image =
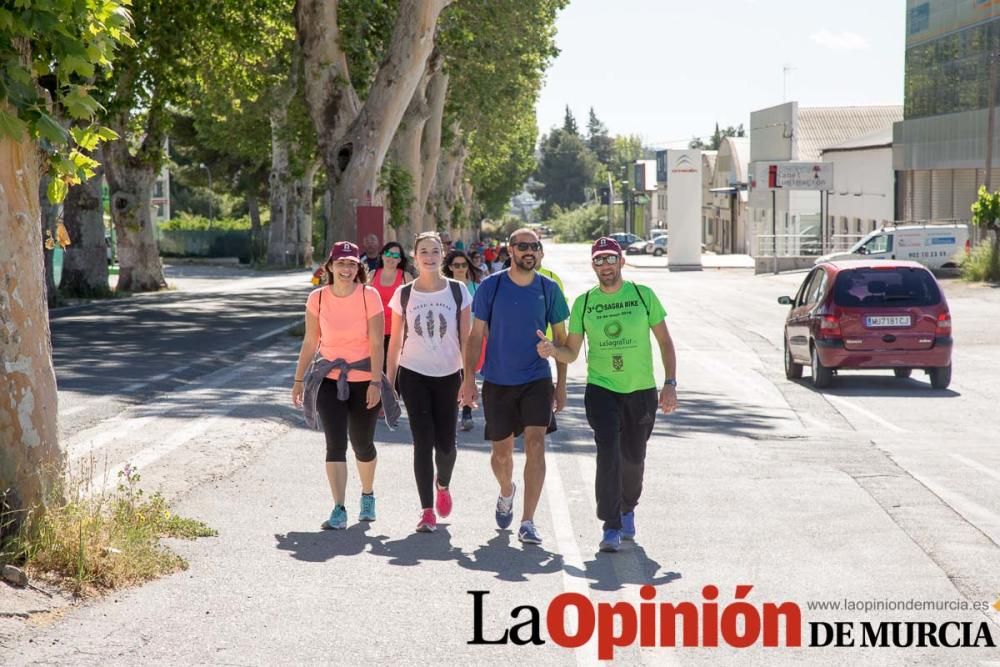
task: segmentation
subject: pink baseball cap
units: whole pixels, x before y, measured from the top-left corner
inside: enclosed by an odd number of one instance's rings
[[[344,241],[335,243],[332,247],[327,262],[331,262],[344,259],[352,260],[360,264],[360,252],[358,246],[350,242]]]
[[[623,254],[620,245],[613,238],[607,237],[600,237],[592,246],[592,258],[602,255],[608,255],[612,254],[620,256]]]

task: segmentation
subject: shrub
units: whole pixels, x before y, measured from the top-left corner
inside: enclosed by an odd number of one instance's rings
[[[607,226],[606,207],[593,205],[565,211],[556,208],[556,216],[545,223],[552,228],[558,240],[562,242],[587,242],[592,241],[604,234]]]
[[[218,218],[211,220],[206,217],[183,213],[160,225],[161,230],[176,231],[204,231],[209,229],[221,231],[242,231],[251,229],[251,222],[249,216],[245,216],[237,218]]]
[[[135,468],[128,465],[118,475],[119,481],[116,491],[110,493],[90,494],[81,482],[67,495],[69,501],[51,504],[44,512],[29,513],[16,535],[5,544],[0,552],[0,562],[22,563],[32,574],[54,577],[77,594],[137,584],[187,567],[186,560],[158,543],[162,537],[191,538],[215,535],[215,531],[199,521],[184,518],[172,513],[164,497],[157,492],[147,497],[138,486],[140,478]]]
[[[964,280],[972,282],[979,282],[991,280],[996,281],[1000,280],[1000,275],[995,275],[995,269],[1000,259],[995,256],[996,248],[990,239],[981,242],[967,255],[963,256],[959,264],[960,275]]]

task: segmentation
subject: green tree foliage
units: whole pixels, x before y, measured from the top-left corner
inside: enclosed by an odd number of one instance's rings
[[[598,170],[598,164],[594,155],[580,136],[567,132],[561,128],[557,128],[541,139],[541,158],[536,177],[541,184],[539,193],[544,202],[542,212],[543,217],[549,217],[555,204],[566,210],[586,202],[585,189],[594,185]]]
[[[592,205],[565,211],[557,206],[552,209],[553,216],[546,222],[555,233],[558,240],[562,242],[590,242],[604,234],[607,228],[607,212],[606,207]]]
[[[592,106],[589,111],[587,143],[590,149],[600,163],[606,166],[611,164],[614,151],[614,139],[609,135],[608,128],[600,121],[595,112]]]
[[[48,197],[54,202],[64,199],[69,186],[91,177],[97,164],[88,154],[103,141],[118,138],[115,133],[93,121],[101,115],[102,107],[93,94],[93,81],[112,70],[112,60],[116,47],[134,44],[129,34],[131,18],[127,9],[128,1],[110,0],[98,3],[91,0],[20,0],[0,7],[0,57],[5,65],[0,70],[0,134],[19,142],[26,134],[46,156],[48,171],[54,176],[49,180]],[[77,120],[77,125],[68,131],[59,118]]]
[[[971,205],[972,219],[973,223],[990,231],[993,235],[991,252],[984,250],[978,250],[977,254],[982,264],[984,259],[989,269],[983,272],[987,279],[1000,282],[1000,191],[990,193],[984,185],[979,187],[977,201]]]
[[[717,121],[714,132],[707,143],[700,137],[693,137],[689,143],[688,147],[693,149],[710,150],[718,150],[724,138],[729,137],[742,137],[746,136],[744,127],[742,123],[737,126],[729,126],[721,130]]]
[[[565,133],[579,136],[578,126],[570,108],[566,104],[565,110],[563,128],[562,128]]]
[[[438,42],[445,57],[445,67],[450,76],[443,147],[450,146],[452,141],[463,141],[468,151],[465,169],[483,213],[490,217],[498,217],[535,167],[534,152],[537,135],[535,104],[545,69],[558,52],[554,45],[556,13],[567,4],[567,0],[496,0],[488,3],[454,3],[440,19]],[[447,129],[457,122],[462,136],[448,136]]]

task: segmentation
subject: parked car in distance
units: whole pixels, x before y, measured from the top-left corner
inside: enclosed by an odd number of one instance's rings
[[[622,232],[620,233],[613,233],[608,236],[615,240],[622,248],[626,248],[632,244],[644,240],[635,234]]]
[[[786,379],[800,379],[805,365],[811,366],[813,385],[817,388],[829,387],[838,371],[850,369],[891,369],[897,378],[908,378],[914,369],[925,370],[934,389],[946,389],[951,382],[952,324],[949,307],[937,280],[926,267],[916,262],[864,259],[822,262],[810,271],[794,297],[782,296],[777,302],[790,306],[784,328],[784,366]]]
[[[969,229],[964,223],[942,225],[912,225],[886,226],[872,232],[860,240],[847,252],[829,254],[817,259],[816,263],[846,259],[869,258],[879,260],[913,260],[931,269],[956,268],[956,255],[963,251],[969,252]]]
[[[667,251],[668,236],[664,234],[654,237],[653,240],[646,242],[644,252],[646,254],[651,254],[658,257],[666,253]]]
[[[629,255],[640,254],[645,254],[648,241],[639,240],[629,245],[624,248],[625,253]]]

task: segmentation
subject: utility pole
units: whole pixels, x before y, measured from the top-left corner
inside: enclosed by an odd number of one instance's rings
[[[614,208],[613,210],[615,196],[614,192],[612,179],[609,170],[607,174],[608,186],[608,236],[613,233],[613,216]]]

